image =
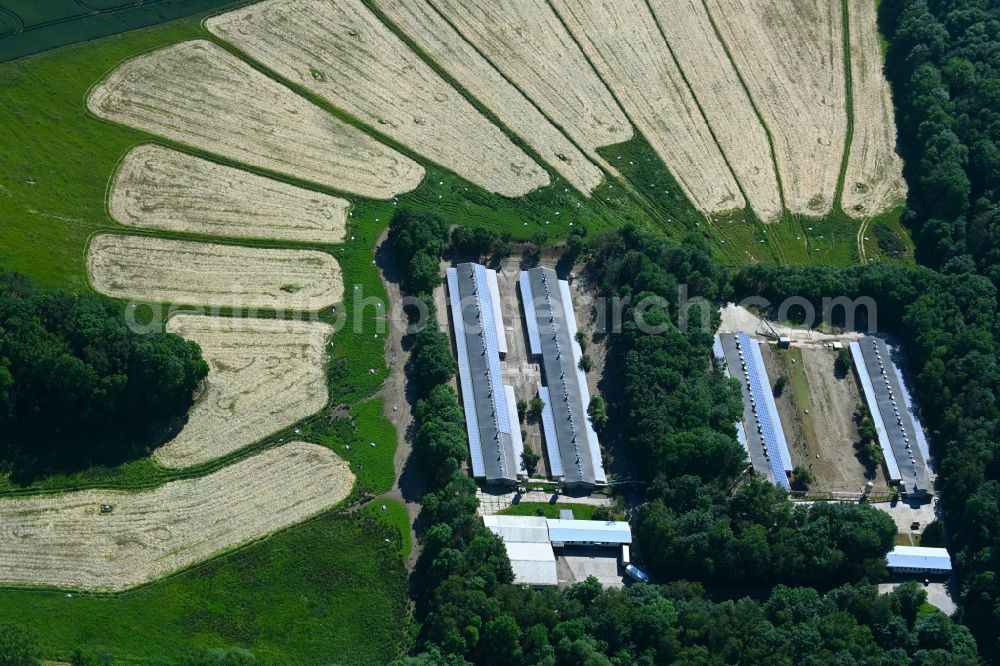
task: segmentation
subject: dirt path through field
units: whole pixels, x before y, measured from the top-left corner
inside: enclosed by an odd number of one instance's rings
[[[396,478],[393,488],[382,496],[403,503],[409,517],[412,547],[406,566],[412,573],[421,549],[414,527],[421,509],[420,501],[425,491],[425,483],[416,461],[412,455],[413,395],[408,385],[406,371],[410,353],[408,348],[404,348],[403,341],[406,329],[406,319],[401,307],[402,295],[399,284],[400,274],[394,257],[386,241],[387,230],[376,241],[375,255],[380,274],[387,293],[389,318],[385,351],[389,373],[382,390],[385,416],[394,424],[397,437],[397,447],[394,459]]]

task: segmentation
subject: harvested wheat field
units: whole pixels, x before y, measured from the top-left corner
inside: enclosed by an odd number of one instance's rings
[[[340,190],[373,198],[386,198],[415,189],[424,175],[423,167],[305,100],[216,45],[204,40],[194,40],[163,48],[124,62],[90,91],[88,109],[100,117],[171,139],[251,166],[266,169]]]
[[[895,151],[896,135],[893,106],[889,86],[883,74],[883,61],[877,33],[876,4],[873,0],[849,0],[849,28],[850,34],[853,108],[853,134],[842,197],[842,207],[850,216],[863,217],[884,211],[906,196],[906,185],[902,175],[902,162]]]
[[[266,249],[182,241],[148,237],[102,234],[93,238],[88,251],[88,273],[91,284],[96,291],[115,298],[186,305],[283,310],[319,310],[341,301],[343,294],[343,280],[339,264],[331,255],[319,251]]]
[[[547,2],[492,0],[427,0],[436,9],[493,64],[537,105],[545,115],[561,128],[594,160],[602,161],[595,151],[597,147],[625,142],[634,136],[628,120]]]
[[[411,50],[359,0],[270,0],[211,18],[205,23],[211,32],[231,43],[282,76],[300,85],[393,139],[487,190],[509,197],[521,196],[550,182],[547,173]]]
[[[774,137],[776,155],[787,207],[792,213],[819,216],[830,212],[834,198],[845,144],[847,122],[841,3],[825,0],[704,0],[766,124]]]
[[[523,139],[562,176],[577,189],[587,195],[602,181],[602,172],[519,91],[512,85],[484,58],[439,14],[424,0],[376,0],[375,4],[394,24],[472,95],[493,112],[503,124]]]
[[[293,442],[263,452],[201,478],[169,482],[154,490],[134,493],[100,490],[89,490],[46,497],[0,500],[0,584],[62,587],[88,590],[117,591],[140,585],[299,522],[338,504],[349,494],[356,479],[346,463],[326,447],[302,442]],[[111,505],[111,512],[101,513],[101,505]]]
[[[784,210],[775,171],[774,160],[765,129],[760,121],[732,63],[718,39],[701,0],[649,0],[656,20],[709,124],[750,205],[763,221],[777,220]]]
[[[109,208],[112,219],[128,226],[226,237],[270,239],[324,244],[343,242],[345,235],[349,201],[297,187],[156,145],[149,144],[134,147],[121,162],[110,189]]]
[[[199,344],[210,369],[205,385],[178,436],[154,452],[155,459],[167,468],[181,468],[203,463],[230,453],[270,435],[322,409],[328,398],[325,370],[326,345],[333,331],[329,325],[318,322],[232,318],[189,315],[177,315],[168,320],[167,330]]]
[[[671,171],[697,208],[708,213],[743,208],[746,203],[733,176],[674,60],[644,0],[553,0],[552,4],[634,123]]]

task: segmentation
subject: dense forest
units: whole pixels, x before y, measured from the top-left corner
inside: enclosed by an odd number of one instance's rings
[[[198,346],[170,333],[139,334],[127,328],[119,303],[99,296],[39,290],[26,277],[0,270],[0,463],[17,477],[30,478],[47,472],[79,469],[92,464],[116,464],[144,455],[187,413],[197,387],[209,371]]]
[[[880,4],[880,28],[888,39],[887,74],[893,89],[899,135],[899,147],[904,160],[909,192],[907,221],[914,231],[920,263],[954,274],[978,272],[1000,286],[1000,5],[989,0],[884,0]]]

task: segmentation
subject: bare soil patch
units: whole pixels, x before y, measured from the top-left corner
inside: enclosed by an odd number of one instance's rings
[[[231,43],[270,68],[424,156],[488,190],[510,197],[520,196],[549,183],[548,174],[441,77],[358,0],[271,0],[213,17],[205,23],[212,33]]]
[[[794,466],[803,466],[812,470],[817,480],[809,486],[812,492],[835,492],[858,493],[868,481],[874,482],[874,492],[886,492],[888,487],[881,468],[876,466],[866,467],[859,458],[855,445],[860,439],[853,414],[861,399],[855,380],[850,372],[842,378],[836,376],[834,365],[836,353],[828,349],[794,347],[788,350],[779,350],[768,344],[762,350],[772,387],[781,375],[788,377],[788,384],[776,401]]]
[[[307,190],[152,144],[134,147],[122,161],[110,189],[109,206],[111,216],[120,223],[129,226],[227,237],[273,239],[325,244],[342,242],[345,237],[348,201],[328,195]]]
[[[172,240],[149,237],[102,234],[94,237],[88,250],[88,275],[94,289],[111,297],[142,301],[201,306],[306,311],[319,310],[341,301],[343,296],[343,280],[339,264],[331,255],[320,251],[266,249]]]
[[[510,129],[521,137],[562,176],[583,193],[589,193],[602,181],[603,173],[516,88],[439,14],[424,0],[376,0],[377,7],[439,65],[463,87],[485,105]]]
[[[180,468],[203,463],[228,454],[281,430],[321,410],[327,404],[328,392],[324,369],[327,356],[326,346],[333,332],[329,325],[315,322],[176,315],[167,324],[167,330],[199,344],[210,369],[205,385],[189,414],[188,420],[178,436],[154,452],[155,459],[165,467]]]
[[[480,0],[427,0],[430,4],[451,22],[464,37],[477,47],[491,63],[537,104],[540,109],[593,159],[603,163],[594,148],[628,141],[634,135],[631,124],[562,24],[559,18],[546,2],[484,2]]]
[[[902,175],[902,160],[895,151],[897,137],[890,89],[883,73],[883,60],[878,38],[875,0],[848,0],[851,55],[853,109],[853,135],[845,178],[842,205],[845,212],[858,218],[882,212],[906,196],[906,185]]]
[[[845,145],[847,118],[841,4],[826,0],[704,0],[766,124],[774,138],[776,155],[787,207],[792,213],[819,216],[829,213],[833,202]]]
[[[0,500],[0,520],[3,536],[0,540],[0,583],[10,585],[47,586],[104,591],[122,590],[145,583],[299,522],[338,504],[349,495],[355,479],[345,462],[325,447],[299,441],[269,450],[198,479],[170,482],[154,490],[134,493],[100,490],[66,493],[59,496]],[[110,512],[102,512],[102,504],[111,506]]]
[[[553,0],[553,5],[595,67],[612,90],[628,115],[674,175],[696,207],[705,212],[718,212],[743,208],[746,203],[729,168],[675,62],[644,0],[604,0],[597,2],[570,0]]]
[[[86,104],[96,116],[156,134],[243,163],[371,198],[387,198],[417,188],[425,172],[420,165],[319,108],[212,43],[201,39],[177,44],[125,61],[92,90]]]

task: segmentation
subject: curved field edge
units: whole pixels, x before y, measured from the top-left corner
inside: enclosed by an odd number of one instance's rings
[[[0,579],[4,585],[53,587],[97,591],[120,591],[147,583],[257,540],[333,508],[351,494],[355,479],[346,462],[326,447],[302,442],[289,442],[197,479],[173,481],[151,490],[136,492],[90,490],[43,497],[10,498],[0,501],[0,513],[7,538],[0,542],[0,558],[4,563]]]
[[[85,653],[106,655],[118,663],[175,664],[193,650],[240,646],[254,651],[261,664],[315,663],[317,659],[346,664],[386,663],[406,650],[406,573],[392,540],[397,532],[391,525],[368,516],[327,512],[308,521],[154,583],[121,594],[67,594],[60,590],[0,589],[0,623],[15,621],[41,635],[41,647],[48,658],[69,660],[74,649],[82,646]]]

